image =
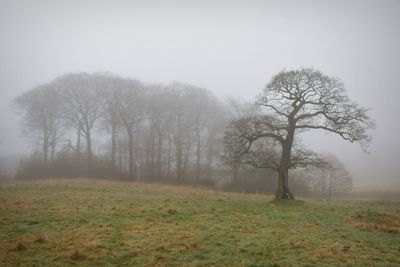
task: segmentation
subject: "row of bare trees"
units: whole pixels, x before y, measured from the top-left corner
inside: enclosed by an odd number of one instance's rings
[[[213,167],[216,163],[227,118],[223,107],[214,95],[205,89],[182,83],[173,83],[167,86],[143,84],[139,81],[106,74],[71,73],[63,75],[49,83],[38,86],[24,93],[15,99],[14,104],[23,119],[24,130],[41,148],[43,160],[43,173],[49,174],[49,164],[55,160],[56,153],[74,153],[74,168],[77,175],[97,176],[100,168],[105,176],[153,180],[164,178],[183,181],[185,177],[197,180],[210,179]]]
[[[53,171],[63,169],[75,169],[68,175],[82,175],[145,180],[149,181],[160,180],[182,183],[186,181],[200,181],[223,180],[232,175],[233,184],[237,184],[245,165],[272,170],[278,175],[276,199],[295,199],[289,188],[289,170],[314,168],[324,170],[318,177],[325,177],[329,171],[330,187],[334,185],[333,175],[346,177],[347,184],[351,184],[351,179],[344,167],[334,168],[335,160],[329,159],[305,148],[297,136],[305,131],[318,129],[335,134],[348,141],[360,143],[364,149],[372,139],[369,133],[375,124],[368,114],[368,109],[349,99],[341,81],[325,75],[314,69],[307,68],[293,71],[283,71],[274,76],[261,93],[254,105],[243,105],[233,101],[223,104],[209,91],[195,86],[176,82],[166,86],[143,83],[139,81],[101,73],[73,73],[62,75],[51,82],[30,90],[15,99],[14,104],[23,117],[25,132],[31,136],[42,149],[43,175],[63,175]],[[320,182],[324,193],[327,181]],[[339,175],[337,169],[341,170],[343,175]]]

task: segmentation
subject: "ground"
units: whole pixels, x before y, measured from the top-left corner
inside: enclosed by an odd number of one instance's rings
[[[75,180],[54,180],[0,185],[0,266],[64,266],[68,265],[95,266],[288,266],[400,266],[400,202],[395,200],[378,201],[369,199],[357,200],[288,202],[278,203],[271,202],[271,196],[229,193],[181,187],[122,182],[111,182],[79,179]]]

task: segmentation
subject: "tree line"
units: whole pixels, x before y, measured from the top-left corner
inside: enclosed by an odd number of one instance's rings
[[[166,86],[146,84],[134,79],[125,79],[114,75],[99,73],[92,74],[84,73],[73,73],[62,75],[49,83],[38,86],[22,94],[14,100],[14,105],[21,116],[24,131],[41,149],[41,158],[42,166],[40,175],[46,176],[51,175],[97,176],[143,180],[172,179],[179,181],[186,179],[205,180],[210,179],[212,171],[217,160],[227,115],[218,99],[208,90],[191,85],[176,82]],[[62,168],[50,168],[57,163],[56,153],[61,157],[69,157],[70,173],[59,173]],[[95,146],[94,140],[99,141]]]
[[[269,190],[273,186],[277,187],[276,198],[294,198],[289,188],[289,171],[293,172],[292,184],[316,188],[320,184],[326,192],[326,175],[319,174],[314,180],[309,170],[330,170],[330,186],[332,191],[334,177],[347,177],[347,184],[351,184],[351,177],[341,163],[337,164],[345,175],[333,175],[333,166],[337,159],[320,155],[303,147],[297,135],[307,130],[318,129],[333,133],[351,142],[360,142],[364,148],[370,140],[367,131],[374,127],[374,123],[367,114],[367,110],[349,99],[341,82],[312,69],[302,69],[294,71],[283,71],[273,77],[258,97],[256,104],[243,104],[231,99],[223,102],[206,89],[183,83],[175,82],[168,85],[148,84],[139,81],[105,73],[69,73],[58,77],[52,81],[29,90],[14,99],[13,104],[17,113],[21,115],[24,133],[41,149],[29,159],[21,162],[17,176],[26,177],[66,176],[71,177],[82,176],[181,183],[214,184],[230,184],[231,188],[239,191],[247,186],[245,181],[260,175],[251,168],[263,169],[262,174]]]

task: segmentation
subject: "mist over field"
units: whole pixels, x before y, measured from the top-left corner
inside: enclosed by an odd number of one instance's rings
[[[398,88],[400,73],[396,63],[400,60],[399,45],[399,1],[387,1],[383,3],[376,1],[304,1],[300,2],[252,1],[244,3],[240,1],[220,1],[216,3],[208,1],[101,1],[2,1],[0,10],[1,44],[0,55],[1,121],[3,128],[0,134],[0,155],[29,154],[33,149],[30,141],[22,138],[17,115],[9,108],[12,99],[27,90],[67,72],[107,72],[148,82],[168,84],[173,81],[181,81],[208,89],[223,101],[226,96],[253,102],[256,96],[273,75],[284,69],[288,70],[303,67],[313,67],[331,76],[338,77],[342,80],[351,97],[359,103],[371,108],[371,117],[377,121],[377,128],[373,133],[374,139],[369,150],[371,154],[364,154],[357,144],[347,144],[336,136],[313,132],[304,135],[305,143],[321,152],[333,152],[344,162],[353,175],[356,189],[391,189],[400,188],[396,165],[400,159],[396,99],[400,98]]]
[[[400,181],[399,171],[400,151],[398,100],[400,96],[400,1],[357,0],[351,1],[304,0],[300,1],[210,1],[46,0],[0,0],[0,204],[0,254],[0,265],[13,266],[34,265],[45,266],[60,265],[201,266],[338,266],[400,266],[398,255]]]

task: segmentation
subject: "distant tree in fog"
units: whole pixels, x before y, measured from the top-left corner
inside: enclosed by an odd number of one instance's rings
[[[293,193],[289,190],[288,179],[289,168],[308,161],[312,164],[316,159],[312,152],[296,149],[295,135],[311,129],[318,129],[337,134],[345,140],[360,143],[364,149],[371,139],[367,131],[374,127],[374,123],[367,113],[368,109],[362,107],[350,100],[342,83],[337,79],[329,77],[316,70],[306,68],[294,71],[283,71],[272,78],[258,98],[257,102],[268,114],[248,118],[244,118],[231,124],[226,133],[227,144],[228,150],[237,151],[241,157],[258,157],[258,153],[254,151],[254,146],[259,145],[260,140],[267,139],[266,144],[263,163],[268,163],[268,167],[275,168],[278,173],[278,188],[275,195],[275,199],[294,199]]]
[[[326,195],[330,198],[332,194],[337,193],[342,193],[347,192],[353,189],[353,180],[352,176],[345,166],[338,158],[331,154],[329,154],[324,156],[324,160],[326,163],[323,167],[319,169],[316,186],[320,187],[322,195]]]
[[[188,109],[187,113],[191,115],[192,128],[195,146],[195,176],[197,181],[200,181],[202,155],[206,148],[210,149],[208,156],[211,157],[212,155],[211,149],[213,144],[210,142],[213,134],[214,134],[212,127],[213,121],[214,120],[220,117],[219,112],[221,112],[218,100],[210,92],[205,89],[196,87],[189,87],[187,90],[187,99]]]
[[[58,93],[52,83],[37,86],[37,87],[24,93],[20,96],[14,99],[13,103],[18,113],[20,113],[22,117],[22,126],[25,133],[34,139],[34,141],[40,144],[42,148],[43,161],[44,165],[45,173],[47,173],[49,154],[49,150],[53,159],[55,147],[60,139],[61,131],[60,127],[62,122],[59,117],[60,113],[59,106],[60,108],[60,99]]]
[[[60,95],[61,111],[61,116],[65,119],[70,121],[77,132],[77,145],[76,149],[77,153],[77,162],[79,162],[80,148],[80,136],[84,137],[86,142],[86,154],[87,174],[90,175],[91,171],[93,158],[92,143],[92,137],[93,131],[100,118],[101,118],[103,101],[101,86],[104,86],[101,82],[101,75],[92,75],[85,73],[72,73],[70,74],[66,74],[56,79],[54,83],[56,85]]]
[[[191,176],[198,182],[203,178],[210,179],[212,164],[218,145],[222,139],[219,139],[223,131],[226,121],[223,116],[224,114],[222,106],[213,94],[205,89],[188,84],[176,83],[169,84],[167,88],[170,100],[167,108],[169,116],[168,120],[169,122],[168,126],[172,141],[175,151],[174,155],[176,176],[178,181],[182,181],[185,176]],[[194,169],[191,175],[188,172]]]
[[[117,129],[120,124],[119,115],[119,106],[121,99],[120,99],[118,91],[120,87],[121,80],[119,77],[108,75],[104,75],[101,79],[102,81],[101,92],[103,100],[102,111],[102,117],[107,130],[111,133],[111,149],[110,153],[111,167],[111,177],[115,178],[116,161],[117,145]]]
[[[81,168],[82,154],[85,153],[87,175],[137,178],[145,180],[164,180],[186,182],[192,180],[198,182],[203,179],[211,179],[212,169],[216,167],[222,146],[222,138],[224,127],[228,121],[224,107],[211,92],[195,86],[176,82],[167,86],[161,85],[143,84],[137,80],[127,79],[105,73],[69,73],[58,77],[48,85],[42,85],[38,87],[51,89],[54,94],[50,100],[48,95],[36,97],[38,89],[32,89],[19,98],[18,102],[25,112],[25,121],[37,130],[46,129],[46,134],[41,133],[38,139],[41,143],[46,165],[49,151],[53,159],[56,145],[63,141],[68,141],[68,146],[61,146],[52,167],[52,175],[83,175]],[[30,168],[37,165],[37,154],[24,164]],[[21,167],[20,176],[30,173],[28,169]],[[100,154],[100,148],[111,147],[105,154]],[[100,141],[93,144],[93,138]],[[84,142],[86,149],[81,149]],[[65,133],[65,139],[60,137]]]
[[[117,100],[118,121],[123,129],[125,130],[128,138],[128,162],[129,178],[131,179],[135,178],[135,172],[136,164],[134,161],[134,135],[144,118],[146,103],[146,99],[144,90],[144,86],[138,81],[134,80],[129,80],[121,79],[116,82],[116,88],[115,95]]]
[[[171,109],[174,99],[171,98],[171,92],[167,90],[161,85],[149,85],[148,89],[146,110],[147,126],[147,137],[145,138],[146,148],[146,155],[145,174],[147,179],[154,180],[155,177],[161,178],[163,175],[162,171],[163,167],[163,161],[162,156],[163,154],[164,140],[167,139],[168,145],[168,159],[167,157],[168,172],[170,171],[171,151],[170,135],[172,128],[170,124],[172,114]]]
[[[187,101],[187,93],[185,84],[175,82],[167,87],[170,91],[173,101],[171,104],[171,134],[174,146],[175,146],[175,163],[176,177],[178,181],[182,181],[185,173],[184,158],[186,153],[186,159],[188,159],[188,154],[193,143],[193,139],[190,133],[191,128],[192,130],[193,122],[191,119],[191,114],[188,113],[189,106]]]
[[[224,153],[223,158],[225,162],[232,168],[232,180],[233,188],[237,186],[240,168],[247,163],[242,162],[241,157],[245,154],[240,150],[245,147],[241,147],[230,142],[237,142],[230,138],[230,136],[234,137],[235,136],[234,132],[237,131],[234,129],[227,129],[225,133],[224,140]],[[229,114],[228,116],[232,118],[232,123],[228,124],[227,127],[231,127],[233,125],[233,121],[236,121],[242,118],[255,116],[259,114],[259,106],[252,103],[242,103],[237,100],[232,98],[227,98],[227,104]]]

